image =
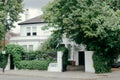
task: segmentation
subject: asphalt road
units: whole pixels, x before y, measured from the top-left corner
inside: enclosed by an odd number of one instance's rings
[[[42,77],[37,77],[29,76],[25,76],[11,75],[0,75],[0,80],[79,80],[81,79],[77,79],[73,78],[75,79],[65,78],[56,78]]]

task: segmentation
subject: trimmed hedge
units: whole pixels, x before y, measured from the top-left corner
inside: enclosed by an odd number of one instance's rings
[[[28,61],[24,60],[24,61],[17,62],[19,63],[16,65],[18,69],[23,69],[36,70],[47,70],[48,66],[51,61],[49,60],[43,60],[45,61],[38,60],[34,60]]]

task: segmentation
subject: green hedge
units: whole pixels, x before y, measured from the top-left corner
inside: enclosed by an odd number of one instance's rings
[[[104,55],[99,54],[101,53],[94,53],[93,58],[94,63],[95,73],[104,73],[111,72],[111,66],[109,64],[109,60],[108,62],[109,58],[104,56]]]
[[[0,53],[0,68],[5,68],[7,63],[7,55],[5,54],[3,55],[1,51]]]
[[[24,60],[24,61],[17,62],[19,63],[16,65],[18,69],[23,69],[36,70],[47,70],[48,66],[51,61],[49,60],[43,60],[45,61],[38,60],[34,60],[28,61]]]

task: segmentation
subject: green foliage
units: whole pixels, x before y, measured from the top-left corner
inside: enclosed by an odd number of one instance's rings
[[[102,55],[99,53],[100,54],[94,53],[93,58],[95,70],[96,73],[100,73],[111,72],[111,66],[109,62],[108,60],[110,60],[108,58],[103,55]],[[108,66],[109,64],[110,66]]]
[[[15,24],[13,23],[18,21],[20,17],[19,13],[23,12],[23,11],[22,7],[23,9],[22,1],[24,0],[0,0],[0,41],[3,37],[3,32],[4,34],[12,28],[16,26],[12,25]],[[6,1],[8,2],[5,2]]]
[[[110,5],[111,8],[116,11],[116,10],[120,9],[120,5],[118,4],[120,4],[120,0],[106,0],[107,4]]]
[[[3,68],[4,66],[4,69],[7,63],[8,57],[9,54],[13,56],[15,66],[17,63],[17,62],[21,61],[22,58],[21,57],[24,50],[23,49],[21,46],[12,44],[8,44],[10,45],[6,45],[5,48],[6,54],[3,55],[1,51],[0,54],[0,67]]]
[[[11,29],[13,26],[14,28],[13,23],[17,21],[18,21],[20,17],[19,13],[23,12],[23,11],[22,7],[23,9],[22,1],[24,0],[7,0],[6,4],[4,0],[4,3],[3,0],[0,0],[0,5],[1,3],[0,8],[0,15],[1,13],[0,18],[0,23],[1,21],[4,26],[5,24],[6,30],[6,31]],[[8,15],[8,14],[9,14],[10,15]],[[8,17],[9,16],[9,19]],[[6,19],[8,20],[5,20]],[[8,21],[9,21],[9,22],[8,23]],[[7,26],[7,27],[6,28],[6,26]]]
[[[7,55],[2,54],[2,52],[0,52],[0,68],[5,68],[7,63]]]
[[[117,1],[119,2],[119,0],[78,0],[53,0],[46,8],[43,16],[46,21],[50,23],[48,24],[52,26],[50,27],[54,27],[56,32],[61,32],[61,36],[62,34],[66,34],[68,38],[69,38],[79,44],[83,44],[87,45],[86,48],[88,50],[96,51],[96,53],[94,56],[94,65],[96,73],[98,73],[109,72],[111,68],[111,64],[116,60],[120,51],[120,27],[119,29],[120,23],[120,18],[119,20],[120,14],[119,7],[120,6],[116,5]],[[98,65],[100,66],[97,66],[97,63],[102,63]],[[101,55],[102,56],[97,56],[97,55]],[[116,8],[118,9],[115,9]],[[107,67],[109,68],[106,68]]]
[[[4,31],[3,26],[0,22],[0,43],[3,37]]]
[[[21,61],[16,65],[18,69],[23,69],[36,70],[47,70],[47,68],[49,64],[51,61],[49,60],[43,60],[45,61],[37,60],[33,60],[29,61]]]
[[[21,47],[23,46],[13,44],[9,44],[8,46],[7,44],[5,48],[6,54],[9,54],[13,56],[14,64],[18,64],[16,63],[22,60],[22,55],[24,51],[25,50]]]
[[[56,48],[58,44],[62,41],[61,38],[61,37],[60,33],[54,32],[53,33],[42,45],[43,46],[39,46],[41,47],[37,50],[39,51],[49,53],[56,53]]]
[[[31,51],[27,52],[24,52],[23,56],[22,54],[23,58],[22,60],[46,60],[51,59],[52,60],[56,58],[56,54],[55,53],[51,53],[38,51]]]
[[[66,71],[67,70],[68,60],[68,50],[65,46],[64,44],[60,44],[57,49],[58,51],[62,51],[63,53],[62,59],[63,67],[63,71]]]

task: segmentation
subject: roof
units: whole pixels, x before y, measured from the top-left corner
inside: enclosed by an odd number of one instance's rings
[[[33,18],[20,23],[17,25],[22,25],[31,24],[35,24],[44,23],[48,23],[44,21],[41,16],[38,16]]]

